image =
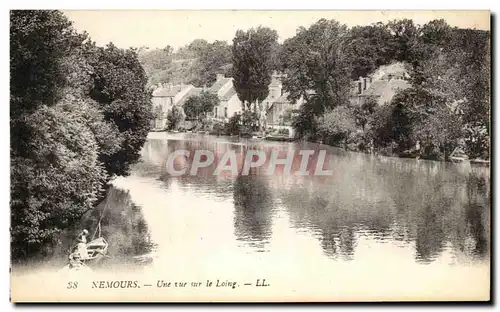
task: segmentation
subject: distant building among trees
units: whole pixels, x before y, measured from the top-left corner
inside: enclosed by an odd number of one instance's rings
[[[373,74],[361,77],[357,80],[353,81],[351,90],[350,101],[351,105],[356,106],[363,106],[366,102],[368,98],[375,100],[378,105],[383,105],[390,102],[397,92],[411,87],[409,80],[409,75],[403,63],[399,62],[392,64],[379,67]]]

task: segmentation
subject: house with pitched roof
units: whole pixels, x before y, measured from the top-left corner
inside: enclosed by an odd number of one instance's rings
[[[167,84],[163,84],[156,87],[153,92],[152,98],[153,110],[156,114],[153,127],[156,129],[165,129],[167,125],[167,116],[172,107],[176,105],[182,105],[188,97],[194,94],[201,92],[201,88],[196,88],[192,85],[188,84],[188,85],[183,84],[177,85]]]
[[[208,89],[208,92],[215,94],[219,97],[220,101],[219,105],[213,108],[212,117],[218,120],[227,121],[231,117],[237,113],[242,111],[242,106],[243,104],[238,97],[238,96],[233,84],[233,78],[229,78],[224,76],[224,74],[217,74],[216,82]]]
[[[351,105],[356,106],[362,106],[369,99],[374,99],[378,105],[383,105],[390,102],[397,92],[411,87],[409,80],[409,76],[403,63],[395,63],[388,65],[382,66],[371,75],[367,77],[361,77],[352,83],[350,98]]]
[[[298,109],[303,102],[303,100],[294,101],[288,100],[289,92],[284,92],[282,82],[283,75],[274,72],[272,76],[271,82],[269,86],[269,94],[263,102],[263,106],[265,107],[265,115],[267,126],[283,125],[287,116],[290,117],[293,111]]]

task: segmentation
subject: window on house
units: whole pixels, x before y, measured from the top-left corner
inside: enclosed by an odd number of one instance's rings
[[[227,118],[228,116],[228,109],[226,106],[224,109],[224,117]]]
[[[359,82],[357,83],[358,87],[358,94],[361,94],[362,92],[362,86],[361,82]]]
[[[218,111],[217,107],[214,107],[214,116],[217,117],[217,113]]]

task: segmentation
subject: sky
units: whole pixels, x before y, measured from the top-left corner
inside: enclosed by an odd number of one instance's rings
[[[490,11],[319,11],[257,11],[229,10],[223,11],[151,10],[70,10],[64,12],[73,23],[75,28],[80,31],[87,31],[92,39],[99,45],[104,45],[111,42],[122,48],[145,46],[151,48],[162,48],[169,45],[176,49],[189,43],[195,39],[204,39],[210,42],[217,40],[222,40],[230,43],[238,29],[246,30],[260,25],[270,27],[278,31],[280,42],[295,35],[297,28],[301,26],[308,27],[321,18],[334,19],[351,27],[357,25],[366,25],[381,21],[385,22],[393,19],[410,18],[418,24],[424,24],[430,20],[444,18],[450,25],[465,28],[490,29]]]

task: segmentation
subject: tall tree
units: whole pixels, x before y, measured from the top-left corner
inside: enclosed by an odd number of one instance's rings
[[[389,63],[394,60],[395,52],[394,46],[392,42],[392,36],[388,26],[380,22],[375,24],[367,26],[354,26],[349,32],[349,56],[352,67],[351,78],[358,79],[360,76],[364,77],[371,73],[379,67]]]
[[[446,110],[439,106],[422,119],[422,124],[415,124],[415,129],[419,133],[425,134],[424,130],[418,130],[423,125],[429,125],[429,128],[438,129],[429,141],[433,145],[442,147],[446,153],[457,144],[459,138],[465,139],[467,152],[471,157],[488,157],[489,151],[489,132],[490,108],[489,87],[490,75],[489,32],[475,30],[452,28],[443,21],[438,20],[430,22],[422,27],[422,35],[417,46],[419,51],[425,51],[425,56],[415,63],[411,74],[413,88],[420,102],[446,103]],[[433,101],[418,96],[420,94],[429,94]],[[445,145],[442,138],[445,133],[448,140]],[[460,125],[464,131],[457,131],[456,125]],[[444,120],[440,125],[436,120],[438,119]],[[439,119],[432,115],[439,114]],[[429,110],[418,110],[423,113]],[[445,122],[448,120],[454,120],[454,122]],[[424,136],[430,138],[429,134]]]
[[[11,96],[10,100],[11,118],[11,224],[13,258],[34,255],[55,241],[59,232],[69,227],[101,199],[110,176],[117,174],[127,174],[128,167],[138,159],[138,153],[144,143],[151,120],[149,94],[145,89],[145,76],[134,51],[123,51],[111,46],[105,49],[96,47],[85,34],[78,34],[64,15],[57,11],[12,11],[10,15],[11,53]]]
[[[104,121],[101,112],[89,101],[72,98],[73,94],[81,95],[87,82],[82,80],[84,76],[83,71],[71,72],[80,65],[72,64],[82,55],[75,55],[75,51],[87,37],[77,34],[61,11],[10,11],[10,72],[11,76],[10,87],[11,179],[10,192],[12,257],[17,258],[29,256],[41,251],[44,246],[53,242],[56,234],[93,206],[102,194],[102,188],[107,179],[107,175],[98,158],[100,148],[114,150],[117,146],[112,143],[108,145],[105,137],[96,136],[96,129],[105,136],[114,134]]]
[[[100,156],[107,170],[112,175],[128,175],[131,165],[138,161],[142,147],[145,142],[150,129],[153,116],[151,101],[151,93],[147,88],[147,78],[143,69],[138,60],[136,51],[120,49],[110,44],[103,48],[89,45],[89,63],[94,68],[93,81],[93,87],[90,92],[90,97],[97,102],[103,111],[105,118],[117,126],[123,141],[121,149],[113,154]]]
[[[233,40],[232,55],[234,86],[240,99],[249,110],[255,101],[262,101],[268,96],[269,92],[268,86],[271,82],[271,78],[274,67],[274,54],[277,48],[277,42],[278,36],[276,31],[266,27],[253,28],[247,31],[238,30]]]
[[[16,155],[24,155],[29,152],[25,144],[29,137],[29,133],[24,120],[26,115],[33,112],[42,105],[55,105],[63,96],[63,88],[68,84],[65,69],[65,57],[85,40],[86,36],[77,34],[75,30],[71,27],[71,23],[61,12],[45,10],[41,11],[34,10],[18,11],[10,11],[10,95],[11,141],[11,151]]]
[[[301,108],[298,117],[303,122],[294,124],[298,126],[302,125],[312,132],[316,132],[314,118],[322,114],[328,109],[341,105],[347,105],[349,101],[350,81],[351,73],[348,54],[348,27],[334,20],[321,19],[308,29],[301,27],[295,36],[285,41],[281,50],[280,58],[282,70],[287,74],[283,82],[284,88],[290,94],[289,98],[293,100],[304,99],[305,103]]]
[[[394,57],[397,61],[410,62],[413,58],[413,47],[419,39],[421,31],[420,26],[415,24],[412,19],[405,19],[389,21],[387,25],[392,35],[392,43],[396,52]]]

